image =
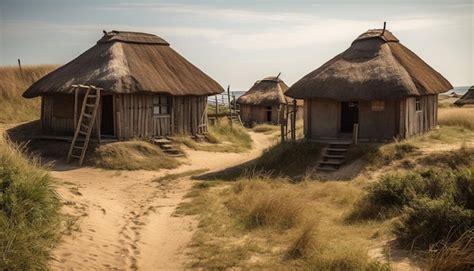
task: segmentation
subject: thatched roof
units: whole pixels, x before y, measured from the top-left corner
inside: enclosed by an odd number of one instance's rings
[[[455,102],[453,103],[458,106],[469,105],[474,105],[474,86],[473,86],[469,88],[469,89],[462,97]]]
[[[62,93],[72,93],[72,84],[91,84],[102,88],[106,91],[114,93],[134,93],[141,92],[164,93],[172,95],[213,95],[224,91],[222,87],[215,81],[171,48],[169,44],[161,38],[151,34],[132,32],[111,31],[107,33],[91,48],[70,62],[50,73],[36,82],[22,95],[29,98],[45,94]]]
[[[398,99],[409,96],[417,96],[442,93],[453,88],[449,82],[414,53],[400,43],[398,39],[389,31],[380,29],[368,31],[357,38],[348,49],[335,57],[314,71],[305,76],[289,88],[287,96],[300,99],[305,98],[328,98],[341,101],[362,100],[377,100]]]
[[[237,103],[241,104],[252,105],[265,106],[269,106],[281,104],[291,103],[293,99],[284,95],[288,89],[288,87],[283,80],[278,77],[270,76],[256,82],[254,84],[248,91],[237,99]]]

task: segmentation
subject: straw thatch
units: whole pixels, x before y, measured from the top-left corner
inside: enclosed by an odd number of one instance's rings
[[[454,104],[458,106],[469,105],[474,105],[474,86],[471,86],[467,92],[459,99],[454,103]]]
[[[294,100],[284,95],[288,89],[288,87],[283,80],[278,77],[270,76],[256,82],[254,84],[248,91],[237,99],[237,103],[245,105],[265,106],[269,106],[290,103]]]
[[[223,88],[219,84],[172,49],[166,41],[157,36],[151,34],[132,32],[111,31],[107,33],[91,48],[72,61],[50,73],[32,85],[22,96],[30,98],[45,94],[60,93],[72,93],[71,84],[91,84],[102,88],[106,91],[112,93],[137,93],[144,92],[168,94],[177,96],[186,95],[212,95],[223,92]]]
[[[451,84],[442,76],[411,51],[401,44],[395,36],[387,30],[376,29],[368,31],[357,38],[347,50],[332,59],[291,86],[286,95],[297,99],[312,98],[327,98],[340,101],[363,100],[393,100],[411,96],[417,96],[442,93],[452,88]]]

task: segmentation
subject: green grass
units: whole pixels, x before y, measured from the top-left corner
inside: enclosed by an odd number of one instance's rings
[[[102,145],[96,148],[92,156],[88,162],[93,163],[94,166],[106,169],[121,170],[148,170],[171,169],[178,167],[180,163],[178,160],[164,153],[159,147],[144,141],[129,141],[125,142],[118,142]]]
[[[457,170],[441,169],[431,169],[406,173],[388,174],[381,177],[379,181],[370,185],[367,189],[367,194],[355,205],[353,210],[348,217],[348,221],[372,219],[385,219],[400,215],[400,219],[394,225],[394,232],[398,238],[398,242],[408,248],[420,248],[425,249],[441,241],[459,237],[463,233],[474,226],[474,168],[466,168]]]
[[[221,152],[240,153],[249,151],[252,146],[252,140],[250,136],[243,127],[236,125],[231,126],[227,121],[223,120],[216,124],[209,126],[209,133],[205,135],[205,142],[199,142],[187,136],[175,136],[171,139],[175,142],[182,144],[193,150],[213,152]]]
[[[23,66],[21,74],[18,66],[8,66],[0,67],[0,123],[14,123],[38,119],[40,114],[40,98],[28,99],[22,97],[23,92],[33,83],[57,67],[54,65],[38,65],[36,66]]]
[[[60,219],[59,213],[60,203],[57,195],[53,187],[53,181],[49,174],[39,167],[35,160],[25,156],[20,148],[2,139],[0,146],[0,258],[0,269],[21,270],[46,269],[50,250],[58,240]]]

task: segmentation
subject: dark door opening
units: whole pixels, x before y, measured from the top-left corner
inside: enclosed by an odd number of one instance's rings
[[[267,106],[266,109],[266,121],[268,122],[272,122],[272,108],[271,106]]]
[[[343,133],[352,133],[353,131],[353,125],[357,123],[358,123],[359,117],[359,107],[358,102],[341,102],[341,108],[340,131]]]
[[[114,136],[114,126],[113,99],[113,95],[107,95],[101,97],[102,101],[101,122],[101,134],[104,135],[110,136]]]

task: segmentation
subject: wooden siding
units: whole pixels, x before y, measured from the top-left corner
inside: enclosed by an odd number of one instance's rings
[[[267,118],[267,110],[266,106],[240,105],[240,115],[243,122],[249,124],[254,123],[258,124],[263,123],[268,123]],[[278,106],[272,106],[271,123],[275,124],[279,124],[279,112]],[[303,115],[304,108],[300,105],[297,110],[297,119],[302,119],[304,114]]]
[[[175,134],[194,134],[207,132],[207,96],[193,96],[171,97],[170,114],[164,115],[153,115],[153,95],[149,94],[115,94],[113,99],[114,121],[114,135],[121,140],[133,138],[144,138],[156,136],[165,136]],[[61,117],[56,117],[54,113],[55,108],[54,103],[62,103],[71,99],[62,99],[60,95],[42,96],[41,115],[41,120],[42,128],[49,131],[62,132],[72,134],[74,131],[74,110],[69,112],[70,118],[65,115],[65,110],[61,111]],[[99,123],[101,119],[101,108],[99,108],[98,117]],[[79,103],[78,110],[80,110],[82,103],[82,98],[79,98]],[[66,104],[61,104],[61,108],[65,108]],[[69,106],[74,107],[73,101]]]
[[[416,111],[416,97],[411,97],[407,98],[401,101],[400,106],[400,137],[405,138],[412,136],[421,134],[427,132],[431,130],[437,126],[438,96],[436,95],[428,95],[420,97],[421,111]]]

